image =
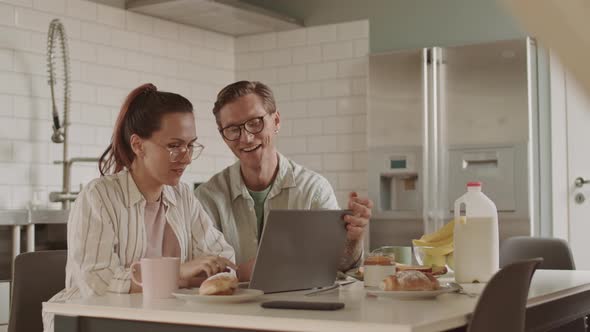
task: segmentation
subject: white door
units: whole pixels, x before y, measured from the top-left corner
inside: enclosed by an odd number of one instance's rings
[[[567,193],[567,214],[569,214],[569,224],[566,230],[573,253],[577,269],[590,270],[590,182],[582,185],[581,180],[575,181],[579,178],[590,181],[590,99],[585,91],[580,86],[571,75],[566,72],[562,77],[564,88],[565,115],[567,158],[567,176],[562,179],[568,183],[562,187]],[[562,215],[560,220],[554,220],[554,224],[568,221],[567,215]],[[560,217],[554,212],[554,219]],[[560,154],[560,151],[553,151]]]

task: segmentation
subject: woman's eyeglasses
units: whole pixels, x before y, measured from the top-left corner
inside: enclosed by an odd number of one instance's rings
[[[169,160],[172,162],[178,162],[185,159],[188,153],[188,158],[192,161],[197,159],[203,151],[204,147],[201,143],[194,142],[187,145],[174,143],[167,146],[164,146],[156,143],[156,145],[164,148],[169,151]]]
[[[242,127],[246,131],[251,134],[256,134],[261,132],[264,128],[264,117],[272,113],[266,113],[265,115],[253,118],[244,122],[244,123],[237,125],[233,125],[220,129],[221,134],[225,139],[229,141],[233,141],[237,140],[241,137]]]

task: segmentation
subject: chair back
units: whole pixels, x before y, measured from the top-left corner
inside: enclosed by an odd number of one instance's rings
[[[519,332],[524,331],[526,306],[531,279],[536,269],[543,260],[542,258],[535,258],[533,259],[517,262],[507,265],[497,272],[486,285],[479,299],[467,329],[468,332]]]
[[[538,269],[576,270],[572,254],[569,245],[565,240],[554,238],[546,238],[522,236],[508,238],[503,241],[500,250],[500,266],[502,267],[517,261],[525,260],[537,257],[544,258]]]
[[[48,300],[65,287],[65,271],[67,256],[67,250],[53,250],[51,251],[41,251],[24,253],[17,256],[14,263],[14,274],[12,284],[12,297],[10,315],[8,328],[8,332],[43,332],[42,315],[42,303]]]

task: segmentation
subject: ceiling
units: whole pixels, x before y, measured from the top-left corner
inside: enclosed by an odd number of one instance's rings
[[[90,0],[95,2],[126,9],[135,12],[179,23],[236,36],[294,29],[303,26],[300,20],[279,13],[241,0],[110,0]]]

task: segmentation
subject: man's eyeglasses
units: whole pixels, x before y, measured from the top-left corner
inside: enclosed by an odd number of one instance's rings
[[[220,129],[221,134],[225,139],[229,141],[233,141],[238,140],[241,136],[242,128],[251,134],[256,134],[261,132],[264,128],[264,117],[272,113],[266,113],[265,115],[253,118],[244,122],[244,123],[237,125],[231,125]]]
[[[204,146],[198,142],[194,142],[187,145],[175,143],[170,144],[166,146],[161,145],[156,143],[156,145],[164,148],[169,151],[169,160],[172,162],[178,162],[186,158],[187,154],[190,160],[195,160],[199,157],[203,150]]]

